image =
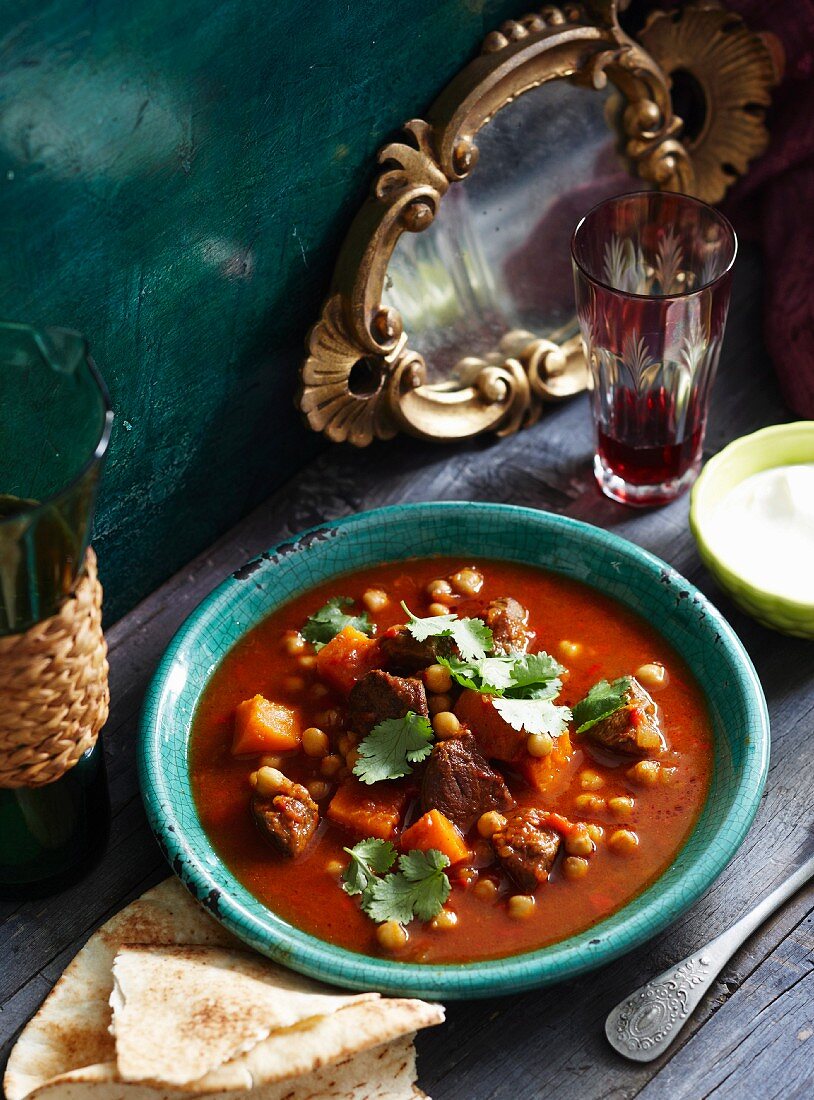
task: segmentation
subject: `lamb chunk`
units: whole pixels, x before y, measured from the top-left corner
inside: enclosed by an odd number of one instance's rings
[[[599,722],[585,733],[586,737],[603,747],[626,756],[640,757],[658,755],[665,750],[666,744],[660,728],[656,706],[650,695],[635,678],[631,677],[631,688],[626,697],[626,705]]]
[[[421,794],[422,812],[438,809],[465,833],[481,814],[490,810],[505,810],[514,806],[514,801],[501,775],[488,765],[472,733],[436,743],[425,770]]]
[[[255,775],[255,789],[251,802],[251,810],[256,823],[265,836],[281,855],[291,858],[301,855],[307,847],[316,831],[319,820],[319,809],[306,788],[288,779],[282,772],[270,767],[262,767]]]
[[[519,602],[511,597],[493,599],[488,606],[485,615],[485,621],[493,633],[495,651],[500,654],[525,653],[534,637],[534,632],[527,629],[528,612]]]
[[[418,679],[395,676],[381,670],[372,670],[357,682],[351,690],[349,697],[349,718],[351,729],[364,736],[376,725],[383,720],[404,717],[409,710],[426,717],[428,710],[424,685]]]
[[[398,674],[411,675],[435,663],[440,656],[449,657],[454,651],[454,644],[449,637],[430,637],[419,643],[405,627],[388,630],[380,639],[380,650],[383,663],[388,670]]]
[[[524,893],[532,893],[539,885],[547,880],[561,843],[560,835],[549,826],[547,814],[536,808],[529,808],[513,814],[504,828],[493,835],[491,841],[498,861],[502,868]]]

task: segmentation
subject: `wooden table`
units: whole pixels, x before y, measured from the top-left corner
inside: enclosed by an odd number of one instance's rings
[[[812,845],[810,806],[814,797],[814,645],[769,632],[737,612],[702,567],[687,525],[687,498],[649,514],[628,510],[599,497],[590,472],[591,436],[585,397],[548,411],[536,428],[503,441],[478,441],[452,448],[402,440],[359,452],[332,448],[109,631],[112,708],[105,735],[114,813],[111,840],[104,860],[85,881],[58,897],[27,905],[0,905],[0,1039],[3,1063],[15,1036],[87,936],[114,911],[168,874],[147,827],[137,787],[134,759],[137,719],[145,688],[170,637],[201,598],[230,571],[269,546],[325,519],[404,500],[466,499],[508,502],[559,512],[611,528],[664,558],[712,597],[742,637],[763,682],[771,715],[774,747],[767,790],[756,821],[739,854],[703,899],[671,928],[638,951],[574,982],[509,998],[449,1005],[447,1025],[419,1037],[421,1085],[437,1100],[628,1098],[783,1100],[814,1096],[814,888],[801,892],[738,952],[669,1054],[650,1066],[635,1066],[612,1053],[603,1036],[606,1012],[626,993],[724,928],[784,877],[799,855]],[[740,258],[733,306],[707,440],[709,455],[734,437],[787,417],[760,340],[760,271],[754,255]]]

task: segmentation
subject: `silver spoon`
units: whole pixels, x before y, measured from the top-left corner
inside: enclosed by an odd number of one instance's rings
[[[814,876],[814,855],[806,860],[793,874],[732,926],[699,950],[643,985],[612,1010],[606,1020],[605,1033],[612,1047],[626,1058],[639,1062],[649,1062],[660,1056],[674,1040],[725,964],[750,935],[776,910]]]

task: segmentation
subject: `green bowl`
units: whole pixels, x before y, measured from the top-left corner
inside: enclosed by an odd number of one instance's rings
[[[733,488],[748,477],[763,470],[791,464],[814,463],[814,421],[803,421],[769,427],[735,440],[706,464],[692,490],[690,508],[690,526],[704,563],[721,586],[745,612],[764,625],[787,634],[814,640],[814,604],[796,601],[760,588],[745,580],[730,568],[714,553],[705,537],[705,523],[720,500]]]
[[[704,893],[737,851],[757,810],[768,769],[770,741],[767,707],[755,670],[735,633],[703,595],[661,560],[605,530],[555,515],[510,506],[467,503],[425,503],[381,509],[320,526],[281,545],[242,567],[201,603],[171,642],[148,692],[141,722],[139,761],[142,792],[151,826],[175,873],[220,921],[250,946],[291,968],[338,985],[439,999],[484,997],[511,993],[559,981],[603,965],[662,931]],[[706,695],[714,730],[714,764],[710,791],[699,821],[671,866],[632,902],[584,932],[546,948],[493,961],[451,965],[401,963],[351,952],[304,933],[264,907],[234,878],[214,850],[197,817],[188,775],[188,743],[195,709],[215,667],[238,640],[280,604],[337,574],[382,562],[441,554],[509,560],[541,566],[599,589],[658,625],[665,638],[683,655]]]

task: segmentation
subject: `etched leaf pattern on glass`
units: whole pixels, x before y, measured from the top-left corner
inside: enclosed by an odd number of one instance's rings
[[[654,278],[660,293],[666,295],[680,293],[687,276],[682,270],[683,260],[683,249],[681,245],[679,236],[673,231],[672,227],[668,227],[660,232],[654,265]]]
[[[648,293],[648,269],[639,243],[631,238],[621,238],[613,233],[605,246],[604,263],[604,272],[606,280],[613,287],[624,292],[643,294]]]

